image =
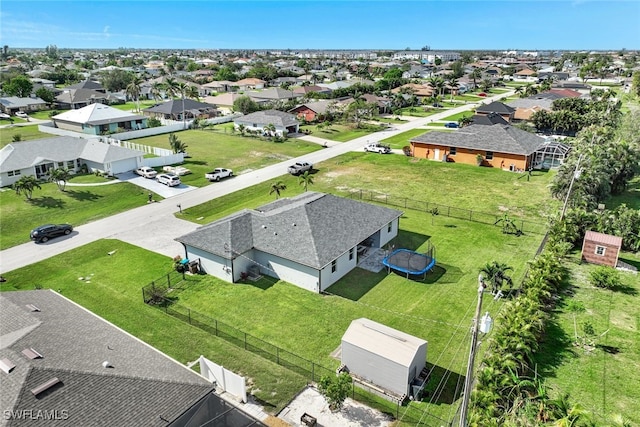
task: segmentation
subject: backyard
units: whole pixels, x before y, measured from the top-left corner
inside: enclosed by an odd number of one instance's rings
[[[30,140],[55,137],[57,136],[41,132],[38,129],[38,125],[34,125],[22,126],[15,126],[0,128],[0,148],[1,148],[13,142],[14,135],[20,135],[20,139],[23,141]]]
[[[380,125],[363,123],[361,128],[356,128],[345,124],[335,123],[334,124],[317,126],[319,125],[302,125],[300,128],[301,132],[310,131],[313,136],[339,142],[345,142],[380,131],[386,128],[385,124]]]

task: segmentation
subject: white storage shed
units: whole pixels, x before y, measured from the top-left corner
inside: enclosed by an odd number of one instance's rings
[[[411,383],[421,372],[426,365],[427,341],[365,318],[361,318],[352,321],[349,327],[342,338],[341,347],[341,359],[348,371],[363,380],[399,396],[409,395]]]

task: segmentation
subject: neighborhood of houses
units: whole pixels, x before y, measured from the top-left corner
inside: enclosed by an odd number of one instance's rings
[[[155,54],[133,51],[114,58],[99,52],[66,52],[59,61],[94,63],[94,70],[77,70],[83,81],[63,87],[44,77],[53,71],[49,65],[30,66],[24,73],[31,84],[30,94],[0,97],[0,109],[9,118],[51,110],[49,120],[35,120],[40,131],[52,137],[7,143],[0,151],[0,187],[9,187],[27,175],[46,181],[54,169],[66,169],[70,174],[96,172],[115,177],[144,167],[176,169],[187,153],[141,146],[134,141],[141,137],[179,132],[198,123],[232,123],[237,133],[284,138],[304,137],[303,125],[323,122],[359,103],[375,110],[370,116],[400,117],[401,106],[431,107],[465,93],[479,93],[467,121],[430,130],[406,140],[407,149],[395,153],[419,159],[490,167],[513,173],[559,167],[570,151],[570,146],[550,136],[526,130],[537,111],[551,111],[554,99],[589,98],[592,86],[579,77],[579,67],[569,61],[557,67],[558,52],[503,52],[461,63],[461,52],[405,51],[385,53],[364,51],[237,52],[175,53],[193,68],[176,70]],[[263,412],[223,399],[216,392],[223,368],[205,359],[199,360],[200,375],[55,292],[28,291],[0,293],[2,409],[45,411],[69,403],[96,410],[72,421],[77,425],[90,425],[96,416],[110,425],[197,426],[224,415],[231,425],[264,425]],[[184,248],[184,259],[197,261],[197,270],[230,283],[270,276],[314,293],[322,293],[358,266],[364,255],[382,249],[398,235],[403,211],[319,192],[306,191],[297,197],[281,198],[257,208],[240,210],[175,238]],[[365,318],[353,319],[341,340],[340,370],[397,400],[413,399],[424,384],[428,341]],[[588,231],[583,244],[584,259],[591,262],[616,265],[621,238]],[[506,102],[486,100],[488,89],[506,82],[521,82],[523,87],[545,83],[544,89]],[[141,77],[135,90],[110,91],[100,83],[100,73],[129,72]],[[399,68],[404,84],[368,93],[349,93],[348,88],[373,87],[391,70]],[[270,79],[251,77],[253,66],[266,63],[283,73]],[[26,66],[16,56],[5,61],[4,71],[25,70]],[[154,100],[152,106],[124,111],[114,105]],[[439,87],[437,79],[450,74],[459,63],[462,76]],[[167,80],[191,87],[191,94],[170,92]],[[614,64],[607,77],[623,83],[622,64]],[[235,71],[225,79],[215,79],[221,66]],[[254,111],[239,111],[239,100],[250,100]],[[35,93],[43,87],[54,96],[46,102]],[[236,394],[246,403],[243,381]],[[28,123],[10,124],[3,118],[0,125],[17,127]],[[228,382],[237,381],[229,371]]]

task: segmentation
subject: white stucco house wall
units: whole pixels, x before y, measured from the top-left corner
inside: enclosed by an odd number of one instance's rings
[[[380,248],[397,236],[401,211],[328,194],[313,192],[306,192],[296,197],[279,199],[255,210],[246,209],[201,227],[194,231],[175,239],[184,245],[186,259],[194,260],[199,259],[201,268],[206,273],[232,283],[240,280],[244,274],[252,270],[285,281],[313,292],[322,292],[357,266],[359,245]]]
[[[0,150],[0,187],[10,186],[23,176],[28,175],[34,176],[39,179],[48,179],[50,169],[65,168],[72,173],[80,171],[85,164],[89,172],[98,170],[109,175],[114,175],[136,169],[138,165],[142,163],[144,152],[133,150],[101,142],[95,139],[88,139],[65,136],[61,137],[41,139],[29,141],[15,142],[7,145]]]
[[[379,387],[397,397],[402,398],[410,395],[410,385],[426,366],[427,348],[427,341],[365,318],[361,318],[352,321],[342,338],[341,345],[341,361],[344,368],[352,375],[363,381]]]

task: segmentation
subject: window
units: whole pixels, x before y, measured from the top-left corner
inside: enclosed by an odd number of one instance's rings
[[[389,233],[392,232],[392,223],[391,221],[388,225],[387,229]]]
[[[493,155],[494,153],[490,151],[487,151],[485,157],[486,160],[493,160]]]
[[[74,167],[74,162],[73,160],[71,161],[67,161],[67,168],[69,169],[73,169]]]
[[[13,171],[8,171],[8,176],[17,176],[21,175],[21,171],[19,170],[15,170]]]
[[[606,247],[596,245],[595,252],[595,254],[600,256],[604,256],[606,251]]]
[[[450,147],[449,151],[449,155],[456,155],[457,153],[457,147]]]
[[[331,264],[331,269],[332,273],[335,273],[337,269],[337,260],[333,260]]]
[[[355,248],[351,248],[349,251],[349,260],[353,260],[354,256]]]
[[[58,162],[58,168],[63,168],[64,166],[64,162]]]

